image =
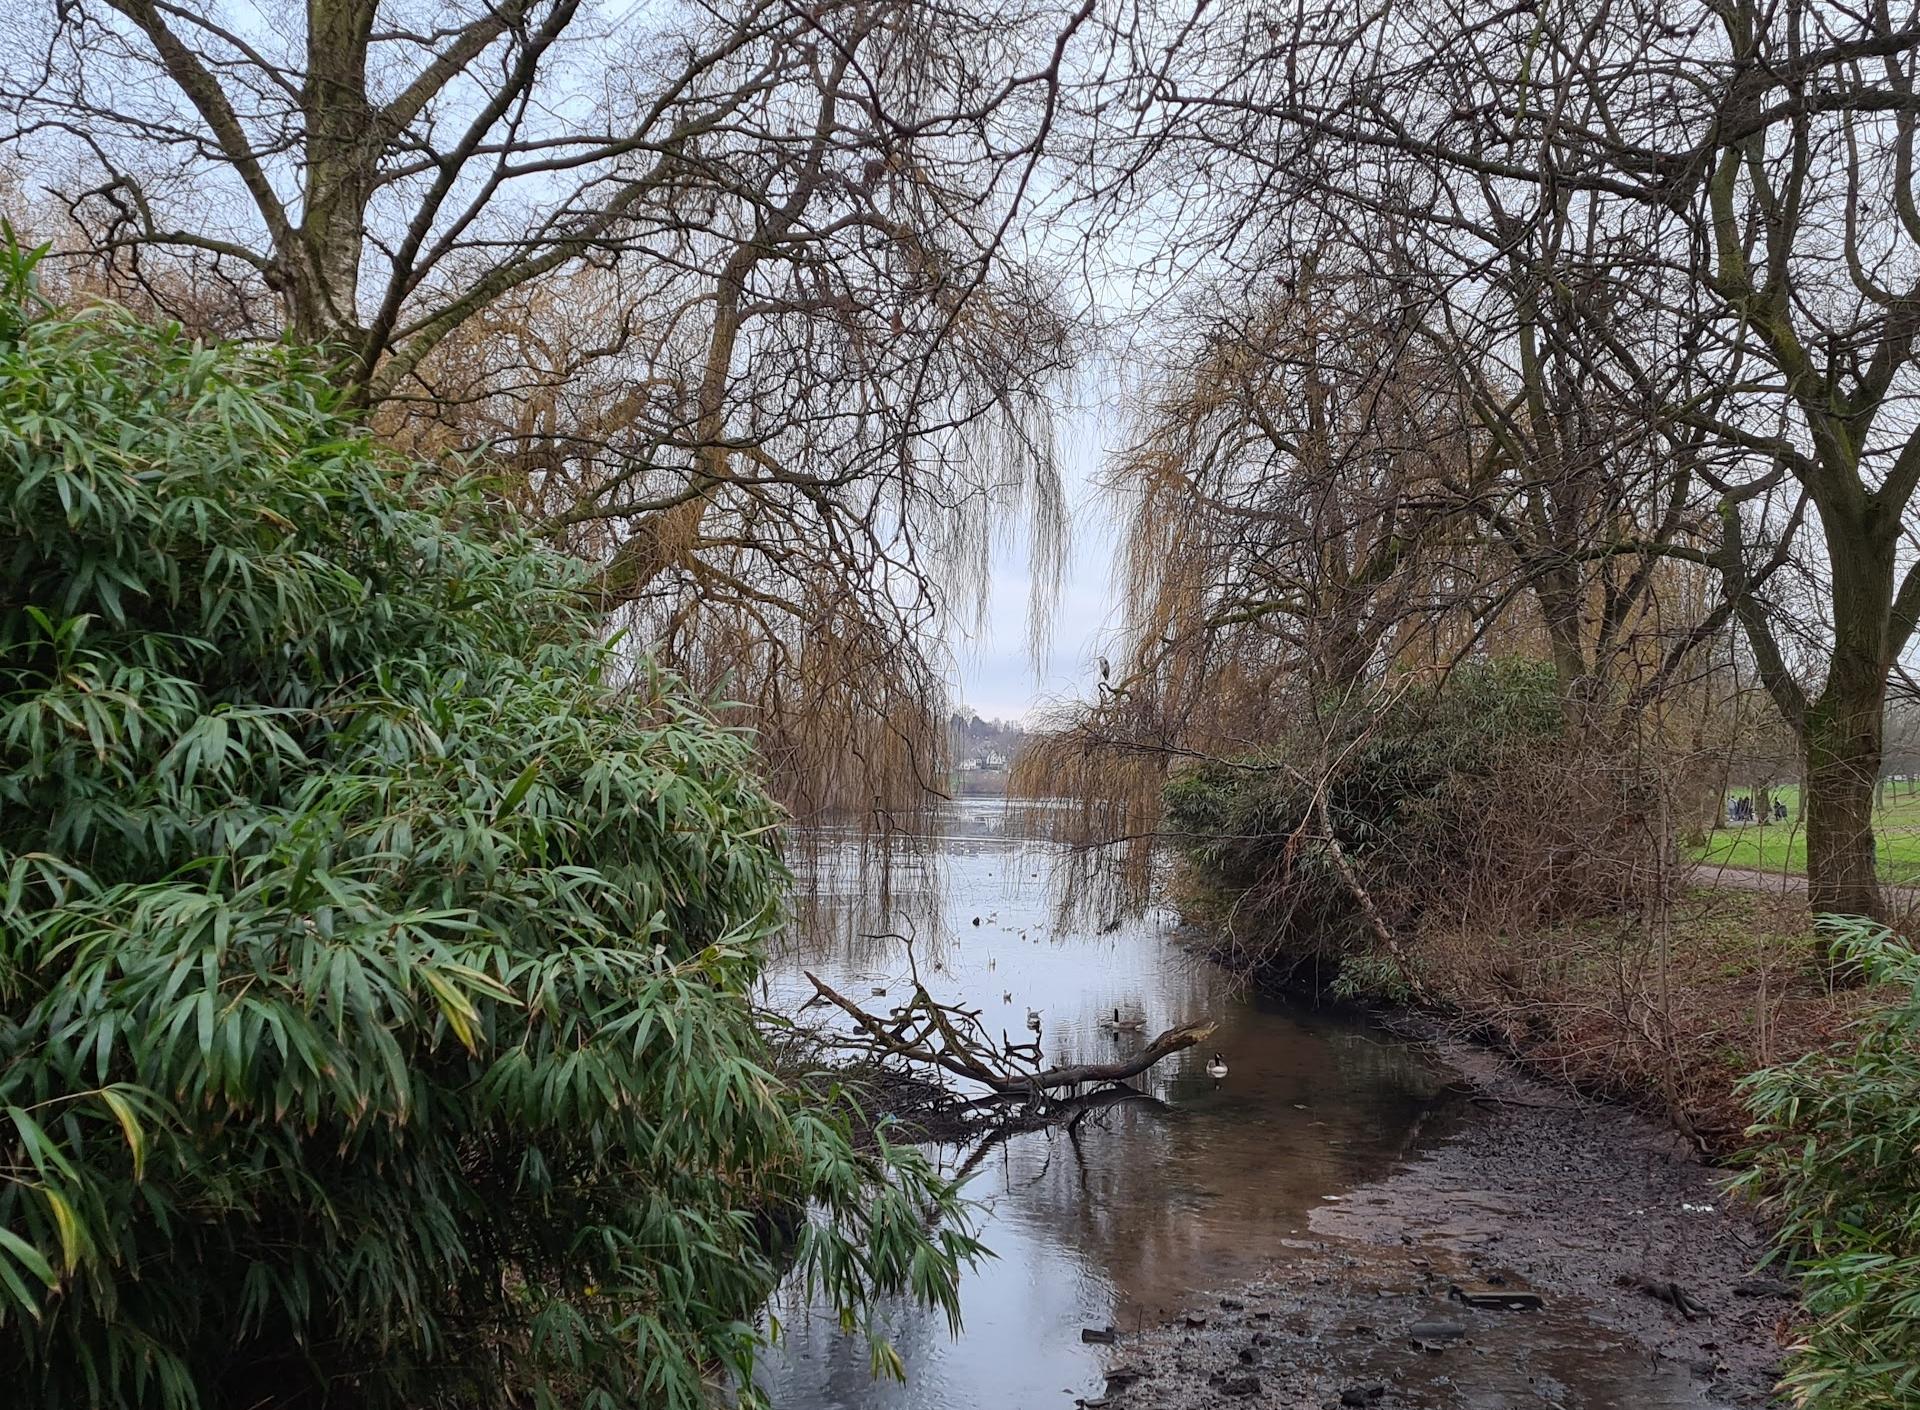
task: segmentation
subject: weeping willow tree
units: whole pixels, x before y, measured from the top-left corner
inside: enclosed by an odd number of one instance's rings
[[[331,378],[282,350],[207,346],[102,305],[68,317],[34,303],[16,250],[0,304],[0,1108],[0,1367],[42,1407],[707,1406],[723,1390],[752,1402],[759,1308],[787,1267],[851,1326],[868,1325],[881,1298],[917,1297],[954,1313],[957,1267],[976,1253],[954,1193],[915,1152],[854,1141],[844,1108],[796,1093],[772,1074],[748,998],[783,905],[776,809],[753,779],[749,743],[701,713],[683,684],[604,640],[586,566],[516,536],[472,481],[442,485],[373,445],[340,411]],[[875,1368],[902,1369],[877,1341]]]
[[[0,98],[32,179],[60,215],[64,251],[109,288],[232,333],[286,334],[321,345],[350,400],[367,408],[382,434],[416,455],[484,452],[528,526],[602,570],[595,584],[609,621],[761,728],[776,794],[796,810],[904,805],[942,781],[940,674],[932,645],[981,601],[988,529],[1031,521],[1038,583],[1052,581],[1064,523],[1047,406],[1074,351],[1057,277],[1013,237],[1059,105],[1066,52],[1088,11],[1052,0],[988,8],[915,0],[663,4],[616,16],[573,0],[317,2],[282,33],[247,5],[176,8],[86,0],[58,11]]]
[[[1081,799],[1095,834],[1129,841],[1138,870],[1161,827],[1163,790],[1172,773],[1256,756],[1287,740],[1286,766],[1329,779],[1354,726],[1471,660],[1520,656],[1549,663],[1567,713],[1568,742],[1610,750],[1659,746],[1677,759],[1701,753],[1684,668],[1700,645],[1727,639],[1728,613],[1715,608],[1702,566],[1660,549],[1699,542],[1700,508],[1673,464],[1683,452],[1627,400],[1586,385],[1556,347],[1579,333],[1578,320],[1539,313],[1524,280],[1483,289],[1471,318],[1429,291],[1395,252],[1390,221],[1373,241],[1336,241],[1331,221],[1304,254],[1291,242],[1261,247],[1258,275],[1223,277],[1182,317],[1163,320],[1132,405],[1132,440],[1108,472],[1125,535],[1119,575],[1125,612],[1114,665],[1103,662],[1099,698],[1060,717],[1019,764],[1018,789]]]
[[[991,549],[1024,529],[1036,586],[1033,620],[1043,630],[1067,530],[1050,406],[1075,351],[1069,319],[1033,271],[998,268],[994,228],[945,204],[923,212],[928,187],[961,187],[975,164],[881,171],[864,199],[890,212],[879,226],[826,237],[805,225],[783,238],[767,233],[751,200],[720,235],[709,221],[661,274],[585,274],[527,304],[516,331],[474,349],[475,360],[503,355],[541,367],[535,390],[516,386],[510,361],[487,378],[512,392],[485,398],[462,432],[505,464],[520,512],[570,551],[602,565],[594,587],[611,620],[755,728],[774,792],[796,817],[843,809],[874,816],[917,805],[945,786],[947,703],[935,648],[984,606]],[[815,97],[814,116],[826,122],[841,97],[830,89]]]
[[[1468,451],[1459,399],[1419,339],[1417,310],[1382,319],[1387,287],[1357,267],[1306,260],[1288,275],[1284,292],[1234,298],[1224,286],[1164,325],[1131,408],[1132,439],[1107,474],[1124,533],[1118,576],[1125,610],[1116,662],[1103,662],[1099,698],[1057,722],[1021,760],[1016,787],[1089,799],[1110,831],[1145,839],[1157,829],[1162,784],[1181,762],[1248,753],[1324,710],[1358,703],[1391,659],[1405,668],[1436,664],[1473,630],[1470,606],[1449,589],[1472,576],[1473,547],[1439,543],[1443,478]]]

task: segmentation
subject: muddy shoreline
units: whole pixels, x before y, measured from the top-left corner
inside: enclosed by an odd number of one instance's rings
[[[1162,1325],[1116,1331],[1107,1393],[1081,1403],[1136,1410],[1242,1405],[1490,1410],[1522,1405],[1594,1410],[1615,1406],[1740,1407],[1768,1404],[1796,1304],[1784,1288],[1753,1280],[1767,1246],[1765,1232],[1721,1194],[1722,1175],[1697,1161],[1678,1135],[1618,1106],[1590,1101],[1535,1079],[1488,1049],[1438,1039],[1429,1044],[1466,1090],[1449,1135],[1402,1168],[1326,1202],[1274,1257],[1274,1274],[1175,1311]],[[1628,1396],[1582,1368],[1617,1362],[1623,1351],[1644,1359],[1650,1385]],[[1453,1284],[1469,1292],[1532,1291],[1545,1302],[1539,1311],[1472,1308],[1448,1296]],[[1648,1290],[1674,1287],[1697,1307],[1693,1319]]]
[[[882,890],[861,872],[837,875],[829,909],[794,939],[763,995],[770,1012],[795,1018],[790,1064],[823,1087],[850,1090],[869,1119],[892,1116],[891,1140],[923,1140],[945,1169],[968,1178],[980,1235],[995,1253],[960,1280],[961,1332],[908,1301],[886,1309],[886,1333],[909,1370],[904,1384],[874,1381],[869,1351],[802,1287],[785,1287],[770,1307],[784,1334],[760,1373],[770,1399],[790,1410],[1064,1410],[1079,1401],[1125,1407],[1367,1405],[1469,1410],[1730,1410],[1766,1400],[1792,1300],[1733,1293],[1765,1251],[1763,1232],[1725,1209],[1714,1179],[1662,1126],[1552,1085],[1561,1077],[1446,1038],[1463,1025],[1429,1014],[1400,1014],[1389,1032],[1371,1007],[1273,993],[1210,961],[1206,935],[1158,910],[1112,925],[1065,924],[1043,879],[1048,853],[1012,838],[1002,812],[956,805],[942,822],[939,883]],[[1138,1078],[1128,1100],[983,1110],[929,1074],[855,1063],[809,1039],[814,973],[846,994],[903,990],[916,979],[898,935],[935,936],[911,957],[937,978],[942,998],[977,1006],[994,1033],[1039,1013],[1049,1061],[1098,1061],[1137,1040],[1113,1031],[1116,1009],[1151,1031],[1206,1017],[1232,1070],[1216,1080],[1198,1050],[1177,1054]],[[1538,1292],[1538,1311],[1469,1307],[1445,1300],[1451,1286]],[[1621,1277],[1678,1287],[1709,1310],[1696,1322]],[[1458,1324],[1420,1338],[1410,1332],[1423,1319]]]

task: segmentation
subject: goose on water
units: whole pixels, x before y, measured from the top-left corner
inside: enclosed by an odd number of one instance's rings
[[[1041,1012],[1028,1007],[1026,1014],[1026,1026],[1037,1033],[1041,1028]]]
[[[1206,1065],[1207,1074],[1216,1081],[1227,1077],[1229,1069],[1221,1053],[1215,1052],[1209,1059]]]
[[[1144,1028],[1144,1018],[1138,1017],[1122,1018],[1119,1009],[1115,1008],[1110,1019],[1101,1019],[1100,1027],[1115,1034],[1138,1032]]]

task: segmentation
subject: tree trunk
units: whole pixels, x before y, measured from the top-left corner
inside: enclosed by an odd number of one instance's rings
[[[368,88],[368,47],[377,5],[369,0],[308,0],[307,73],[301,96],[306,132],[303,216],[287,294],[292,331],[301,341],[345,352],[359,333],[358,282],[365,241],[366,214],[379,146]]]
[[[1891,536],[1868,532],[1865,524],[1849,515],[1823,513],[1831,566],[1835,636],[1824,690],[1807,707],[1800,727],[1806,758],[1805,784],[1810,905],[1817,912],[1882,918],[1882,900],[1877,878],[1873,821],[1875,793],[1882,762],[1884,714],[1894,567]]]
[[[1581,614],[1582,596],[1578,577],[1572,570],[1556,569],[1542,574],[1533,592],[1544,622],[1564,720],[1570,735],[1583,735],[1590,723],[1597,682],[1588,661]]]
[[[1872,688],[1832,681],[1809,711],[1806,730],[1806,786],[1804,792],[1807,832],[1809,899],[1814,911],[1881,918],[1883,908],[1876,874],[1873,817],[1881,748],[1882,688],[1876,680]]]
[[[1875,791],[1882,764],[1886,679],[1892,663],[1895,551],[1900,529],[1899,510],[1891,512],[1860,488],[1856,465],[1843,474],[1820,477],[1809,483],[1823,531],[1830,582],[1833,634],[1824,687],[1812,700],[1794,678],[1759,600],[1749,593],[1738,509],[1722,509],[1727,531],[1724,562],[1731,571],[1728,588],[1755,652],[1762,680],[1797,734],[1806,760],[1801,784],[1807,836],[1808,899],[1814,912],[1883,919],[1873,829]],[[1836,969],[1828,953],[1829,976],[1837,981],[1851,977]],[[1847,446],[1835,444],[1833,454],[1846,454]]]

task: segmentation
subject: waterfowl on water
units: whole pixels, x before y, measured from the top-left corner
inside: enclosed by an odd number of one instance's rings
[[[1136,1017],[1122,1018],[1119,1010],[1115,1008],[1110,1019],[1102,1019],[1100,1027],[1115,1034],[1141,1031],[1144,1026],[1144,1019]]]
[[[1217,1081],[1227,1076],[1229,1069],[1227,1064],[1222,1055],[1217,1052],[1212,1054],[1207,1063],[1206,1068],[1208,1075]]]
[[[1041,1027],[1041,1013],[1037,1010],[1028,1007],[1026,1014],[1026,1024],[1029,1029],[1038,1032]]]

